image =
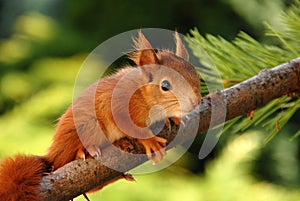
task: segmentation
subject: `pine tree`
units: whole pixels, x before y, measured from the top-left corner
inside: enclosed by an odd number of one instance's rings
[[[271,68],[278,65],[296,58],[300,56],[300,1],[296,0],[295,4],[286,11],[281,14],[280,28],[274,28],[265,22],[267,42],[262,43],[256,40],[244,32],[240,32],[236,38],[232,42],[228,41],[220,36],[215,36],[208,34],[204,37],[196,28],[191,31],[190,41],[190,45],[195,55],[199,58],[202,65],[198,70],[207,79],[204,81],[213,82],[223,82],[225,88],[249,78],[259,73],[261,70]],[[284,96],[275,100],[265,106],[255,111],[255,117],[250,122],[248,118],[239,117],[227,122],[223,132],[230,130],[231,133],[240,133],[246,130],[252,126],[259,127],[261,126],[269,132],[269,136],[266,139],[266,143],[273,138],[278,132],[291,118],[300,108],[300,102],[299,95]],[[217,77],[215,73],[211,73],[216,69],[220,73],[222,80]],[[300,129],[295,133],[293,139],[300,135]],[[207,89],[204,87],[203,94],[207,93]]]

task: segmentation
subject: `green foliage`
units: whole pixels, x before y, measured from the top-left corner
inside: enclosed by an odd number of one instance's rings
[[[300,56],[300,44],[299,40],[300,34],[300,2],[296,1],[295,5],[293,5],[285,12],[281,16],[282,21],[281,28],[274,28],[267,24],[267,36],[272,37],[274,45],[270,44],[264,44],[259,42],[244,32],[240,32],[234,40],[230,42],[219,36],[206,35],[206,38],[200,34],[197,29],[191,30],[190,45],[194,52],[195,56],[199,57],[203,68],[199,69],[200,73],[211,82],[222,82],[227,87],[256,75],[263,69],[267,68],[271,68]],[[300,100],[292,97],[283,97],[273,101],[255,112],[255,117],[252,121],[246,118],[237,118],[226,123],[225,131],[230,130],[231,133],[238,133],[243,132],[252,126],[261,126],[269,131],[269,135],[266,139],[267,142],[280,131],[279,127],[283,127],[300,108]],[[212,69],[217,69],[223,80],[219,80],[211,74]],[[300,129],[295,135],[299,135]]]
[[[287,11],[282,14],[281,21],[282,21],[281,25],[282,25],[279,30],[274,28],[268,24],[266,23],[267,28],[267,32],[266,35],[269,36],[273,37],[278,40],[279,40],[283,48],[289,51],[290,55],[294,57],[298,57],[300,52],[300,48],[299,47],[300,43],[299,39],[300,35],[299,31],[300,23],[300,1],[296,0],[294,5],[291,6]]]
[[[285,1],[279,0],[253,0],[249,1],[233,0],[221,0],[226,4],[228,4],[232,6],[232,7],[238,15],[243,16],[243,18],[257,30],[262,31],[264,27],[263,26],[262,21],[268,21],[273,26],[278,26],[278,22],[280,18],[278,14],[279,13],[284,9],[285,5],[284,6]]]

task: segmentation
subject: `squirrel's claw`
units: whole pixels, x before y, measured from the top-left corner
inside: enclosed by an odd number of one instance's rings
[[[147,154],[148,158],[152,160],[154,164],[155,164],[163,159],[163,156],[166,155],[166,152],[164,148],[166,146],[167,140],[163,138],[155,136],[150,138],[144,139],[138,139],[139,142],[144,146],[146,154]],[[152,151],[155,155],[153,157],[152,155]]]
[[[101,157],[101,152],[98,146],[94,145],[90,146],[86,149],[86,150],[86,151],[85,150],[85,149],[78,149],[76,153],[76,159],[81,159],[85,160],[90,154],[90,156],[96,158],[96,159]],[[89,155],[88,156],[86,152],[87,150],[87,153],[88,151]]]
[[[175,125],[180,125],[181,123],[184,127],[185,125],[181,118],[176,117],[172,117],[172,121],[173,121]],[[171,123],[169,118],[166,118],[165,120],[165,124],[169,129],[170,133],[171,131]]]
[[[179,125],[183,123],[181,119],[182,118],[173,117],[173,120],[176,125]]]
[[[93,158],[98,159],[102,156],[100,155],[102,155],[99,147],[95,145],[92,145],[88,147],[87,150],[88,152]]]

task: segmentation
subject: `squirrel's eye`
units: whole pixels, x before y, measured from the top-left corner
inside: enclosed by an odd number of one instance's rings
[[[161,88],[163,91],[167,91],[171,90],[172,87],[171,86],[170,82],[167,80],[163,80],[161,84]]]

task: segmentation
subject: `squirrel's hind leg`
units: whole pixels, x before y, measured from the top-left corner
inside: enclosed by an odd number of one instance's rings
[[[86,149],[82,148],[78,149],[76,155],[76,159],[82,159],[84,160],[90,156],[94,158],[99,159],[101,156],[101,151],[99,147],[95,145],[92,145],[90,146]]]

